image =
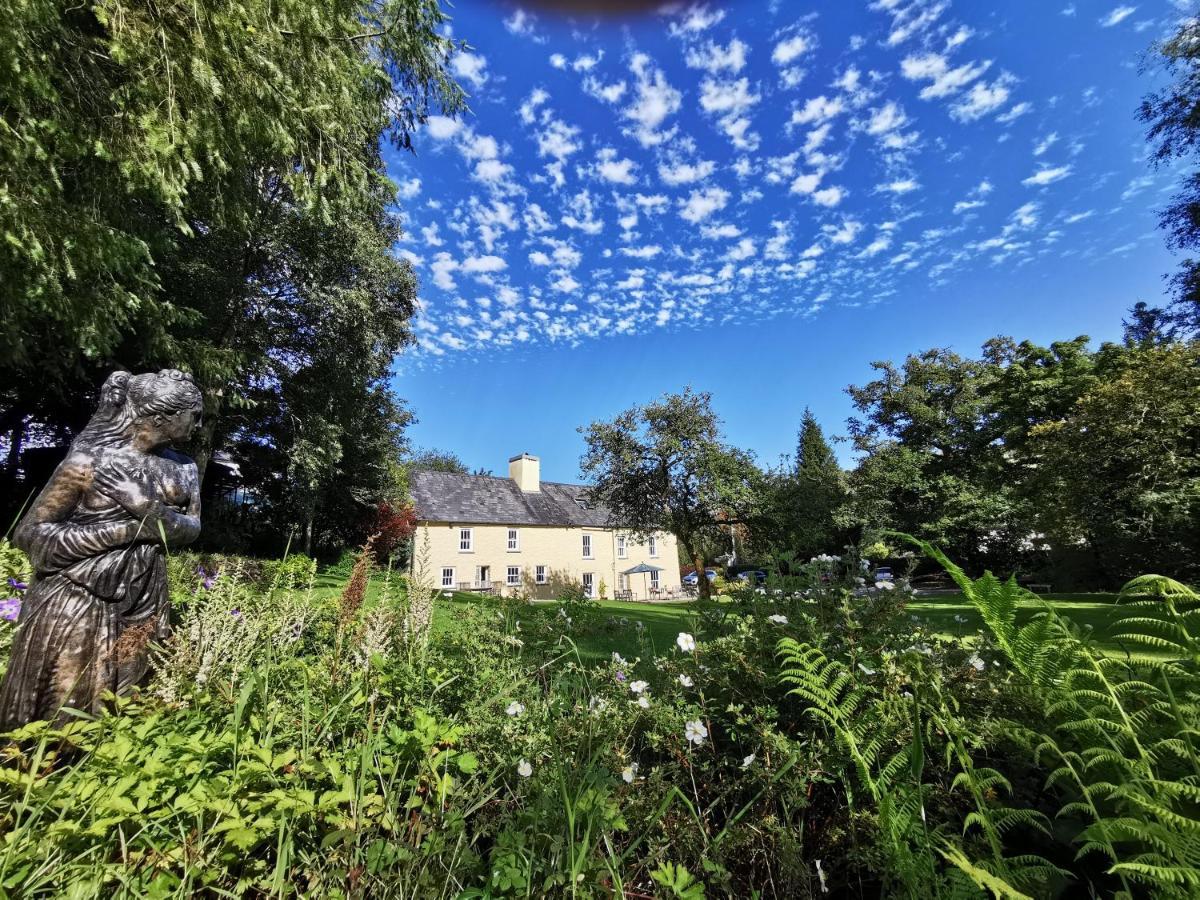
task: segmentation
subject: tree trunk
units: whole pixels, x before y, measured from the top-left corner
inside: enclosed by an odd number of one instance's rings
[[[697,576],[697,586],[700,598],[706,600],[711,600],[711,587],[705,572],[702,559],[699,556],[693,549],[689,540],[680,538],[680,542],[683,546],[688,558],[690,559],[695,569]]]
[[[311,547],[312,549],[312,541],[314,514],[314,509],[309,509],[306,514],[304,529],[304,537],[303,541],[304,547],[304,555],[308,557],[312,556]]]

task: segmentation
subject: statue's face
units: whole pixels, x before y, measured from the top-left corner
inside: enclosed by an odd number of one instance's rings
[[[193,408],[186,408],[166,418],[161,426],[164,437],[169,441],[185,441],[190,438],[199,422],[200,418],[200,410]]]

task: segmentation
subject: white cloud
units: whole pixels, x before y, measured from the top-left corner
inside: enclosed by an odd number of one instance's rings
[[[1052,132],[1036,143],[1033,152],[1033,156],[1040,156],[1044,153],[1059,140],[1059,136],[1056,132]]]
[[[469,82],[474,88],[481,89],[488,79],[486,69],[487,63],[485,58],[481,55],[471,53],[467,51],[460,51],[451,58],[450,65],[452,71],[456,76]]]
[[[1031,176],[1023,179],[1022,184],[1029,186],[1045,186],[1069,176],[1072,170],[1070,164],[1057,167],[1045,167],[1041,168]]]
[[[1112,27],[1123,21],[1130,16],[1136,11],[1137,7],[1121,6],[1113,9],[1103,18],[1098,23],[1103,27]]]
[[[628,185],[636,183],[636,178],[632,171],[638,167],[633,160],[626,158],[617,159],[617,150],[611,148],[605,148],[597,153],[597,171],[600,177],[608,182]]]
[[[742,230],[738,227],[730,223],[722,223],[722,224],[702,226],[701,231],[702,237],[709,240],[726,239],[738,237],[742,234]]]
[[[732,261],[739,261],[747,259],[755,255],[757,251],[755,243],[751,238],[746,237],[741,239],[737,244],[728,251],[725,258]]]
[[[461,271],[468,274],[490,273],[500,271],[507,268],[507,263],[501,257],[494,255],[487,255],[476,257],[470,257],[464,260],[461,265]]]
[[[683,219],[694,224],[701,222],[713,213],[720,210],[726,206],[730,196],[729,192],[719,187],[711,187],[692,191],[687,201],[680,201],[681,210],[680,214]]]
[[[669,33],[673,36],[684,36],[704,31],[723,20],[725,16],[725,11],[721,9],[710,10],[706,4],[694,4],[678,19],[669,24]]]
[[[433,275],[433,280],[436,285],[444,290],[455,290],[456,284],[451,273],[458,268],[458,263],[444,250],[435,255],[431,268]]]
[[[582,54],[575,59],[571,66],[574,71],[589,71],[597,65],[603,57],[603,51],[601,50],[594,56]]]
[[[832,100],[822,95],[807,100],[803,108],[794,111],[790,121],[790,125],[821,124],[839,115],[844,109],[843,99],[836,95]]]
[[[401,199],[412,199],[420,193],[422,183],[420,178],[414,178],[402,181],[397,186],[397,196]]]
[[[973,84],[965,96],[951,107],[951,117],[959,121],[967,122],[976,120],[998,109],[1008,102],[1011,92],[1010,88],[1015,80],[1011,75],[1005,73],[990,83],[979,81]]]
[[[772,61],[779,65],[788,65],[810,49],[811,43],[809,37],[803,34],[797,34],[778,43],[772,53]]]
[[[685,62],[688,67],[703,70],[712,73],[727,71],[735,74],[743,68],[746,62],[747,45],[734,37],[727,47],[723,47],[711,41],[702,46],[695,46],[688,49],[685,56]]]
[[[760,96],[750,92],[748,78],[722,82],[707,78],[702,82],[700,102],[702,109],[706,112],[719,115],[738,115],[746,111],[759,102]]]
[[[837,206],[845,196],[845,191],[840,187],[836,186],[833,186],[813,192],[812,197],[813,201],[822,206],[831,207]]]
[[[793,181],[790,188],[791,192],[806,195],[811,194],[818,188],[819,184],[823,177],[823,172],[801,174]]]
[[[428,118],[425,127],[430,136],[438,140],[445,140],[457,134],[464,127],[460,121],[439,115],[433,115]]]
[[[1064,220],[1065,224],[1074,224],[1090,217],[1094,214],[1094,211],[1090,210],[1083,212],[1069,215]]]
[[[967,211],[985,206],[987,202],[980,200],[971,200],[967,201],[959,201],[953,206],[953,211],[956,215]]]
[[[585,92],[599,100],[611,104],[615,104],[626,94],[627,84],[624,80],[608,85],[604,84],[594,77],[585,78],[582,85]]]
[[[520,36],[528,37],[538,43],[544,43],[546,38],[538,34],[535,29],[536,18],[518,6],[509,18],[504,20],[505,27],[510,33]]]
[[[549,58],[550,65],[557,69],[565,69],[567,65],[567,61],[564,55],[560,53],[554,53]]]
[[[1012,106],[1009,110],[1002,114],[996,116],[996,121],[1003,124],[1008,124],[1020,117],[1032,111],[1032,104],[1028,102],[1022,102]]]
[[[691,183],[702,180],[710,176],[716,167],[712,161],[701,161],[694,164],[675,162],[670,165],[659,165],[658,171],[660,179],[669,186],[675,186]]]
[[[853,242],[863,227],[862,222],[849,218],[845,218],[841,226],[824,225],[822,231],[833,244],[847,244]]]
[[[947,2],[923,2],[919,0],[903,5],[897,0],[878,0],[871,8],[890,12],[892,16],[892,27],[887,40],[888,45],[895,46],[928,29],[935,23],[948,6]]]
[[[472,175],[478,180],[487,183],[493,183],[501,180],[512,171],[512,167],[495,158],[481,160],[476,165]]]
[[[640,247],[622,247],[619,252],[628,257],[640,259],[651,259],[659,255],[662,251],[662,247],[658,245],[649,245]]]
[[[595,218],[595,205],[590,192],[585,189],[574,196],[568,205],[568,212],[562,216],[561,221],[567,227],[593,235],[598,234],[603,230],[603,221]]]
[[[634,136],[645,147],[658,145],[671,137],[674,131],[660,132],[659,127],[680,108],[682,94],[669,84],[661,70],[652,66],[650,58],[646,54],[638,53],[631,62],[631,69],[637,78],[636,97],[631,105],[622,110],[623,117],[634,123]]]
[[[928,52],[908,56],[901,62],[901,73],[907,80],[931,82],[919,92],[920,98],[928,100],[946,97],[956,93],[983,74],[991,65],[990,61],[965,64],[952,69],[946,57],[940,54]]]
[[[897,180],[887,183],[879,185],[877,190],[892,193],[898,195],[902,195],[913,191],[919,188],[919,184],[914,179],[910,179]]]
[[[549,156],[560,162],[581,149],[583,145],[575,139],[580,135],[580,129],[556,119],[550,119],[542,130],[536,134],[539,156]]]

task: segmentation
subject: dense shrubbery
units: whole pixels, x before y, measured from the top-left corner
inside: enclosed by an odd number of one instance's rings
[[[365,602],[365,563],[356,567],[340,599],[312,591],[297,562],[265,587],[238,578],[230,564],[214,579],[182,557],[173,567],[177,636],[159,657],[155,680],[113,715],[58,731],[37,723],[16,734],[0,777],[0,890],[32,897],[117,892],[150,897],[215,893],[329,896],[702,896],[921,895],[1050,895],[1071,880],[1104,896],[1123,890],[1184,897],[1197,890],[1197,624],[1188,589],[1164,580],[1139,582],[1123,630],[1167,654],[1158,663],[1104,658],[1050,612],[1017,628],[1017,585],[953,574],[988,625],[970,644],[941,637],[906,611],[909,588],[864,582],[857,556],[817,558],[788,579],[738,590],[728,602],[698,608],[697,625],[668,651],[586,665],[576,643],[600,630],[623,627],[586,600],[547,605],[480,599],[431,639],[417,608],[422,591],[378,574],[377,600]]]

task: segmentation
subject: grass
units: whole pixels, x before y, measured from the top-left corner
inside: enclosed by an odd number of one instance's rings
[[[695,617],[702,607],[697,600],[653,604],[607,600],[597,602],[610,620],[605,627],[581,640],[578,649],[582,660],[593,662],[608,659],[614,651],[628,658],[665,652],[672,646],[679,631],[695,631]],[[1144,656],[1145,648],[1134,649],[1107,636],[1119,612],[1115,593],[1059,593],[1042,595],[1036,600],[1022,601],[1017,621],[1023,623],[1041,611],[1043,599],[1077,625],[1091,629],[1101,650],[1114,655]],[[920,597],[908,605],[909,614],[918,616],[940,635],[970,640],[983,626],[982,619],[961,593]],[[455,629],[466,606],[481,602],[478,594],[454,592],[448,599],[440,595],[434,609],[434,633],[447,633]],[[345,579],[323,574],[316,579],[313,589],[322,594],[340,594]],[[374,578],[368,589],[367,604],[378,597],[382,579]]]

